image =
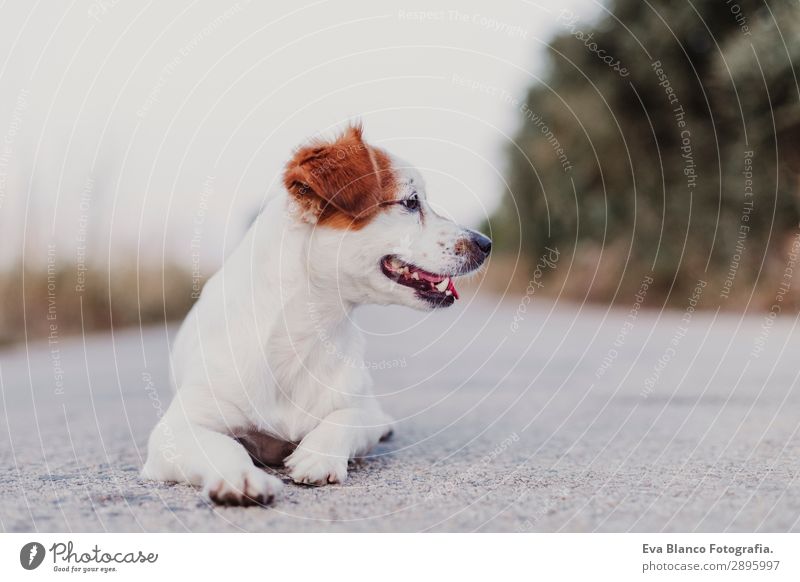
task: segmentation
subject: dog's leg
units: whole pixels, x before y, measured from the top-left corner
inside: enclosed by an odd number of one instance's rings
[[[283,486],[281,480],[255,466],[244,446],[226,433],[231,431],[229,424],[240,413],[232,408],[224,412],[219,408],[225,405],[213,400],[213,396],[206,394],[212,400],[199,402],[197,397],[192,398],[183,391],[175,399],[150,436],[148,448],[148,457],[141,474],[146,479],[188,483],[202,488],[203,494],[216,503],[235,505],[264,505],[270,503]]]
[[[290,471],[291,478],[298,483],[321,485],[328,483],[341,483],[346,479],[348,460],[366,453],[385,436],[391,433],[391,419],[379,410],[371,410],[356,408],[349,408],[335,411],[323,419],[321,423],[305,436],[295,450],[285,461],[285,465]]]

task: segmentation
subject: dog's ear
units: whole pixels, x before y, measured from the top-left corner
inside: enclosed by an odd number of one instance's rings
[[[363,142],[361,125],[351,125],[337,138],[331,141],[317,141],[298,149],[286,166],[283,177],[284,184],[305,211],[310,212],[317,221],[323,223],[343,215],[353,222],[364,221],[378,210],[382,202],[391,198],[393,179],[389,160],[385,153]]]

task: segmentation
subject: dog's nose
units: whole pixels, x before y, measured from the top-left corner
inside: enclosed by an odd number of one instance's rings
[[[473,234],[473,241],[481,251],[485,255],[489,255],[492,245],[492,241],[487,237],[477,232]]]

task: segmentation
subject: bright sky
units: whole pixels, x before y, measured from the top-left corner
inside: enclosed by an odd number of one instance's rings
[[[134,251],[144,260],[163,256],[186,262],[195,233],[206,269],[216,265],[237,241],[266,196],[278,189],[281,169],[293,147],[314,134],[326,134],[352,119],[362,119],[366,137],[418,166],[427,178],[430,200],[459,221],[477,225],[497,204],[503,188],[504,146],[522,119],[510,99],[524,97],[524,88],[542,72],[545,43],[558,29],[557,15],[564,7],[576,12],[581,22],[590,22],[601,9],[592,0],[480,2],[260,2],[95,0],[51,3],[10,0],[0,10],[0,224],[6,244],[0,256],[4,264],[17,260],[26,236],[26,260],[43,261],[48,243],[56,244],[59,260],[72,261],[83,246],[90,261],[128,260]]]

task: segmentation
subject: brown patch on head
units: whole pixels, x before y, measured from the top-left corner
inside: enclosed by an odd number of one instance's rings
[[[353,125],[333,141],[316,141],[298,149],[286,166],[283,177],[286,188],[300,205],[306,215],[312,215],[317,223],[337,228],[361,228],[381,209],[383,203],[394,199],[396,187],[395,177],[387,153],[363,142],[361,125]]]

